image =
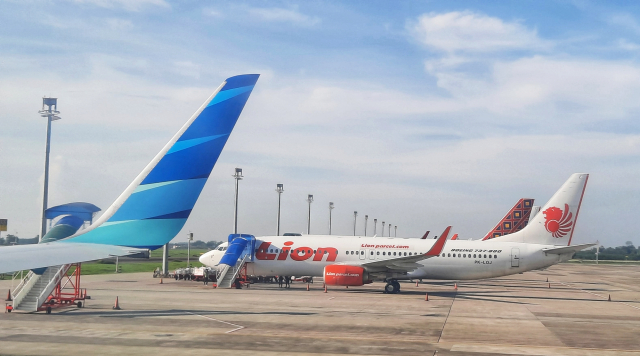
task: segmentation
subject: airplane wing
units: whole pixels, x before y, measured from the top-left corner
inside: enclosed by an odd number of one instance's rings
[[[90,261],[95,260],[119,256],[124,256],[146,251],[146,249],[142,249],[119,246],[88,243],[78,243],[70,244],[53,242],[41,244],[23,245],[0,247],[0,256],[2,256],[2,261],[0,264],[0,273],[6,273],[23,270],[40,268],[65,264]]]
[[[429,258],[439,256],[445,245],[451,226],[449,226],[438,239],[427,253],[419,255],[407,256],[391,259],[367,262],[358,264],[358,266],[362,267],[370,273],[391,272],[410,272],[421,266],[421,265],[416,262]]]
[[[180,129],[106,211],[92,225],[70,237],[58,241],[30,246],[0,247],[0,273],[24,269],[31,269],[75,262],[81,262],[116,256],[122,256],[150,249],[160,248],[174,238],[184,226],[248,99],[258,79],[258,73],[228,77]]]
[[[587,243],[589,244],[574,245],[555,248],[547,248],[541,250],[546,254],[563,254],[574,253],[585,249],[597,245],[597,243]]]

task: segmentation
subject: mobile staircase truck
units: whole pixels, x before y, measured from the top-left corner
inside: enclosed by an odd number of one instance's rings
[[[216,276],[218,288],[241,288],[243,284],[249,284],[250,282],[247,276],[247,264],[255,262],[256,240],[253,235],[241,234],[231,234],[228,239],[229,245],[218,265],[218,271]]]

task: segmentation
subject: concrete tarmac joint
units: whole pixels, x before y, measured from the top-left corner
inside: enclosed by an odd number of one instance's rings
[[[263,355],[304,354],[421,355],[640,355],[640,266],[561,264],[546,270],[482,281],[458,281],[458,291],[453,289],[454,281],[434,281],[421,284],[402,283],[402,293],[395,295],[382,294],[383,283],[351,288],[333,287],[323,294],[322,283],[311,284],[308,292],[305,283],[293,283],[291,289],[281,289],[275,284],[253,284],[250,289],[214,289],[197,282],[166,279],[162,285],[148,273],[85,276],[82,283],[92,297],[83,308],[63,308],[51,313],[0,313],[0,354],[23,355],[137,355],[141,354],[168,355]],[[0,290],[9,290],[12,281],[0,281]],[[117,295],[122,310],[112,310]],[[423,300],[428,291],[429,301]]]

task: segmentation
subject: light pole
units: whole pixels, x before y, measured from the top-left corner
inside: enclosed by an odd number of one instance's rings
[[[42,117],[47,117],[48,120],[47,127],[45,153],[44,181],[42,214],[41,227],[41,231],[39,241],[41,241],[46,232],[46,218],[45,214],[48,204],[48,191],[49,169],[50,140],[51,134],[51,122],[62,118],[56,115],[60,113],[57,109],[57,98],[49,98],[43,97],[42,110],[39,111]]]
[[[374,219],[374,236],[376,236],[377,230],[377,219],[378,218]]]
[[[193,233],[190,232],[188,235],[188,247],[187,264],[187,268],[190,268],[190,243],[193,239]]]
[[[308,222],[307,235],[311,234],[310,233],[310,226],[311,208],[311,204],[313,201],[313,196],[312,194],[308,194],[307,203],[308,201]]]
[[[278,193],[278,203],[277,222],[277,236],[281,235],[280,234],[280,223],[281,213],[280,215],[281,207],[281,195],[284,191],[283,186],[283,184],[277,184],[276,192]]]
[[[242,172],[242,168],[235,168],[235,173],[233,176],[235,180],[235,197],[234,218],[234,234],[237,234],[238,226],[238,192],[239,180],[242,180],[243,178]]]
[[[334,208],[334,204],[333,202],[329,202],[329,235],[333,234],[332,233],[332,211]]]
[[[383,220],[382,222],[381,237],[384,237],[384,233],[385,223]]]
[[[391,236],[390,234],[392,225],[390,222],[388,225],[389,232],[388,237],[392,237]]]
[[[356,234],[356,227],[357,215],[358,215],[357,211],[354,211],[354,221],[353,236],[357,235]]]
[[[364,234],[366,238],[367,235],[367,229],[368,219],[368,215],[365,215],[365,221]]]
[[[394,237],[397,237],[397,225],[395,225],[394,228]]]

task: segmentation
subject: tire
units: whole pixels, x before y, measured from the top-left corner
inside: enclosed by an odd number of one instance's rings
[[[391,283],[387,283],[384,288],[384,293],[392,294],[395,293],[395,286]]]
[[[395,281],[392,282],[392,283],[394,291],[392,292],[395,294],[400,292],[400,286],[399,282]]]

